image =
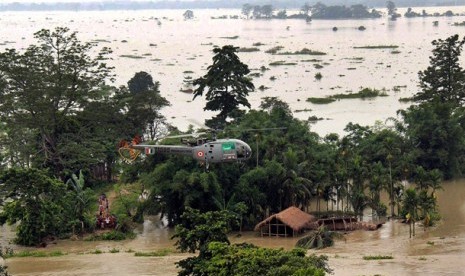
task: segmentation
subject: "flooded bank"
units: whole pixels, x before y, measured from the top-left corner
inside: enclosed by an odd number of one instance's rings
[[[329,258],[330,267],[335,270],[335,275],[372,275],[376,274],[387,275],[463,275],[463,260],[465,253],[465,180],[443,183],[444,190],[438,193],[438,201],[443,221],[437,226],[425,230],[417,223],[415,238],[409,239],[409,226],[397,220],[387,221],[378,231],[354,231],[345,235],[345,240],[337,241],[334,247],[316,251],[311,249],[308,253],[326,254]],[[29,257],[6,259],[11,275],[93,275],[110,273],[112,275],[177,275],[177,270],[174,263],[190,255],[175,252],[174,241],[170,239],[173,233],[173,229],[169,229],[156,217],[150,217],[135,231],[139,234],[135,239],[124,241],[59,241],[43,249],[36,249],[16,247],[16,250],[26,250],[62,251],[65,256],[38,258]],[[259,246],[292,249],[299,238],[261,237],[255,232],[244,232],[241,234],[235,233],[230,236],[231,243],[249,242]],[[150,252],[169,248],[173,252],[163,257],[136,257],[133,252]],[[393,256],[391,260],[364,260],[362,256],[376,256],[374,255]],[[2,245],[8,239],[2,234]],[[103,253],[96,254],[96,250]]]

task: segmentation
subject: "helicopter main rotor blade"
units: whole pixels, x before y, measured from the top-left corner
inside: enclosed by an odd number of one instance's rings
[[[205,132],[195,132],[197,133],[187,134],[178,135],[168,136],[163,137],[162,136],[161,141],[162,139],[179,138],[194,137],[195,138],[201,135],[204,135],[208,133]]]
[[[240,129],[237,131],[242,131],[246,132],[253,131],[275,130],[284,130],[288,128],[284,127],[277,127],[275,128],[258,128],[244,129],[240,130]]]

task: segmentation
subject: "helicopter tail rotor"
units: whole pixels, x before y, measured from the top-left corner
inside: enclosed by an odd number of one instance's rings
[[[133,146],[138,144],[142,142],[142,140],[140,136],[136,135],[132,140],[133,141],[129,142],[126,140],[121,140],[118,145],[118,152],[124,162],[129,163],[133,163],[141,153],[141,151],[137,149],[133,148]]]

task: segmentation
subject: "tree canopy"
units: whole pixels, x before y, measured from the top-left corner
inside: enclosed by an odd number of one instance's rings
[[[247,99],[248,94],[254,90],[254,85],[247,76],[250,71],[247,65],[241,62],[239,58],[236,54],[238,48],[231,45],[227,45],[220,48],[216,47],[213,49],[214,55],[213,60],[213,64],[209,66],[207,74],[193,81],[193,84],[197,87],[194,92],[194,99],[199,96],[202,96],[205,90],[207,89],[205,97],[207,101],[206,107],[203,110],[220,111],[216,118],[216,123],[223,125],[228,117],[234,118],[234,113],[239,111],[239,106],[244,106],[250,108],[250,104]]]

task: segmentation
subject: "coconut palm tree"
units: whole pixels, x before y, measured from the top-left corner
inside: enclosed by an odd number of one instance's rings
[[[419,202],[419,198],[416,190],[412,188],[408,188],[405,192],[403,200],[403,206],[406,212],[407,212],[406,219],[409,224],[409,231],[410,239],[412,236],[412,224],[413,226],[413,236],[415,236],[415,223],[418,216]]]
[[[334,245],[334,239],[342,239],[344,238],[342,234],[338,232],[333,231],[329,231],[326,227],[322,225],[316,230],[312,231],[307,235],[297,241],[296,246],[301,248],[308,249],[313,249],[311,248],[320,249]]]

